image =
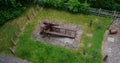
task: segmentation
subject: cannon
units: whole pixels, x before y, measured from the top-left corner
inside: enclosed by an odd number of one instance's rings
[[[109,33],[111,34],[115,34],[119,31],[116,29],[109,29]]]
[[[49,21],[45,21],[42,23],[46,26],[42,27],[42,31],[41,29],[40,34],[45,34],[54,35],[58,36],[63,37],[73,38],[74,39],[76,35],[76,30],[74,28],[74,30],[67,28],[64,27],[59,25],[59,24],[54,23]]]

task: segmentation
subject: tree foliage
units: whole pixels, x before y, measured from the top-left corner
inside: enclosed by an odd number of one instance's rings
[[[120,0],[86,0],[91,6],[92,7],[101,8],[105,9],[114,10],[120,11],[120,7],[119,9],[120,5]],[[79,0],[79,2],[84,2],[84,0]]]
[[[26,5],[21,2],[23,1],[15,0],[0,0],[0,25],[4,24],[5,22],[18,16],[21,15],[21,14],[24,10],[26,7],[24,6]]]
[[[102,8],[111,10],[115,10],[120,11],[120,0],[0,0],[0,25],[4,24],[5,22],[18,16],[22,14],[21,13],[26,9],[26,7],[34,4],[38,4],[45,7],[61,9],[69,11],[75,13],[81,13],[88,14],[89,12],[89,7],[92,6],[90,7]]]
[[[82,12],[80,13],[84,13],[89,10],[86,10],[89,8],[89,4],[87,2],[85,3],[81,3],[77,0],[41,0],[42,3],[37,3],[40,5],[42,5],[46,7],[50,7],[60,9],[68,9],[66,10],[74,13]]]
[[[90,13],[89,8],[90,5],[86,2],[85,1],[82,5],[81,3],[80,12],[86,14]]]
[[[78,12],[79,11],[80,3],[78,0],[70,0],[66,3],[68,3],[68,9],[73,12]]]

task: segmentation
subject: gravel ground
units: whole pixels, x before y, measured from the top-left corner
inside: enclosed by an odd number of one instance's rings
[[[18,58],[11,55],[0,54],[0,63],[31,63],[33,62],[29,62],[29,61]]]
[[[54,21],[54,23],[57,23],[62,26],[66,28],[72,29],[76,29],[77,31],[76,30],[76,35],[75,39],[64,37],[55,36],[51,35],[48,37],[43,37],[43,35],[41,34],[39,34],[41,30],[41,26],[43,26],[42,22],[46,20],[43,20],[42,19],[36,27],[32,34],[32,38],[43,42],[52,44],[60,46],[67,47],[72,49],[76,49],[78,46],[80,42],[80,36],[82,33],[82,26],[78,25],[71,24],[65,23],[63,23],[59,21]]]
[[[120,63],[120,19],[116,19],[116,21],[109,27],[112,28],[117,28],[118,29],[118,33],[113,35],[110,35],[108,31],[106,32],[104,40],[102,49],[103,51],[103,56],[106,55],[108,55],[108,59],[107,59],[106,63]]]

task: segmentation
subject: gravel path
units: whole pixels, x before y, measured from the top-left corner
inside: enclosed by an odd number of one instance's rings
[[[0,54],[0,63],[31,63],[33,62],[29,62],[29,61],[18,58],[11,55]]]
[[[112,28],[117,28],[118,29],[118,33],[113,35],[110,35],[108,31],[106,32],[104,40],[102,49],[103,53],[103,56],[108,55],[107,61],[104,63],[120,63],[120,19],[116,19],[116,21],[109,27]]]

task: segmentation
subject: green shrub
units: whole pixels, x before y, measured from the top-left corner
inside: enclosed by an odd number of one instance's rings
[[[23,1],[19,0],[5,0],[7,1],[1,0],[0,3],[1,1],[0,6],[0,10],[1,8],[0,13],[0,25],[1,25],[8,21],[9,20],[21,15],[21,14],[24,10],[25,7],[33,4],[38,4],[45,7],[54,8],[65,10],[75,13],[81,13],[88,14],[89,12],[88,7],[89,9],[89,4],[87,3],[81,3],[77,0],[21,0]]]
[[[6,10],[1,10],[0,13],[0,25],[2,25],[9,20],[15,18],[15,17],[20,16],[24,9],[23,8],[19,8],[13,9],[15,8],[11,8]]]
[[[119,9],[120,4],[120,0],[86,0],[90,5],[91,7],[100,8],[111,10],[116,10],[120,11],[120,7]],[[78,1],[84,3],[84,0],[80,0]]]
[[[21,15],[21,13],[25,10],[26,6],[26,4],[19,0],[7,0],[3,1],[5,0],[0,0],[0,25],[2,25],[9,20]]]
[[[75,12],[79,12],[79,10],[80,2],[77,0],[70,0],[66,3],[68,3],[67,7],[69,10],[70,11]]]
[[[87,2],[83,3],[81,3],[77,0],[39,0],[41,1],[38,0],[39,3],[38,4],[43,6],[46,7],[50,7],[60,9],[66,9],[71,12],[76,13],[80,12],[81,13],[85,13],[86,15],[86,11],[88,13],[89,12],[88,7],[89,9],[89,4]]]
[[[89,8],[90,5],[86,2],[84,3],[82,3],[79,9],[80,9],[80,12],[85,14],[89,14],[90,13]]]

